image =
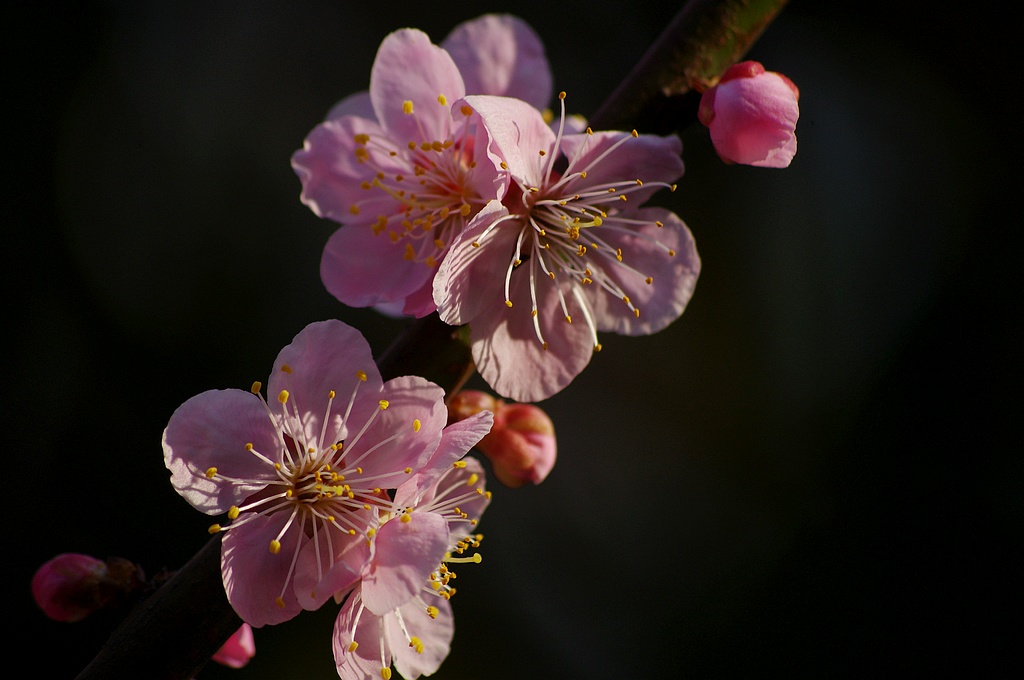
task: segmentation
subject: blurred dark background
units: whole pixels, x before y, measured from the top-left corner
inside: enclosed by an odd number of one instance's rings
[[[655,337],[602,337],[605,349],[573,385],[544,404],[558,427],[560,462],[543,486],[513,491],[498,487],[484,523],[483,565],[461,569],[454,647],[436,678],[599,678],[917,675],[963,667],[991,676],[1020,666],[1024,507],[1020,436],[1022,371],[1019,56],[1010,52],[1024,25],[982,4],[793,1],[748,55],[787,75],[802,89],[798,155],[787,171],[724,166],[699,125],[683,132],[686,175],[668,203],[691,226],[704,262],[696,294],[683,318]],[[379,354],[403,324],[336,303],[317,278],[320,250],[333,228],[302,205],[289,157],[335,101],[366,86],[376,47],[389,30],[415,25],[439,42],[455,24],[488,10],[513,11],[534,26],[546,43],[556,83],[579,113],[592,113],[676,11],[670,5],[519,1],[513,5],[256,1],[139,3],[111,1],[24,4],[3,22],[6,180],[2,182],[6,460],[24,473],[7,486],[7,583],[16,634],[5,636],[9,662],[25,660],[36,677],[72,678],[93,657],[115,619],[103,614],[74,625],[50,622],[33,606],[28,587],[34,568],[60,551],[128,557],[152,573],[181,566],[207,539],[207,520],[174,494],[161,461],[160,434],[174,408],[198,391],[264,380],[278,350],[309,322],[336,316],[360,328]],[[241,672],[208,665],[201,678],[336,677],[329,645],[334,610],[325,609],[256,633],[257,657]]]

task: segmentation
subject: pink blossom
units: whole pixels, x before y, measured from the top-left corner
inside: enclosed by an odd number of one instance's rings
[[[74,622],[79,621],[104,605],[107,598],[101,591],[101,584],[107,576],[108,570],[105,562],[88,555],[73,553],[59,554],[41,566],[33,575],[31,587],[34,600],[47,616],[55,621]]]
[[[554,133],[534,108],[515,99],[470,95],[464,102],[480,116],[488,136],[488,151],[511,175],[513,184],[503,201],[490,201],[458,237],[434,279],[434,299],[442,320],[453,325],[470,324],[472,354],[481,375],[498,394],[519,401],[538,401],[562,390],[589,362],[593,351],[600,349],[599,330],[638,336],[659,331],[680,315],[691,296],[701,264],[691,235],[684,222],[668,209],[638,206],[660,188],[670,188],[683,171],[679,138],[616,132],[565,134],[561,127]]]
[[[496,477],[506,486],[516,488],[528,483],[539,484],[545,479],[554,466],[557,454],[557,446],[553,423],[548,415],[535,404],[512,403],[508,404],[485,393],[473,390],[462,390],[449,402],[449,418],[458,421],[485,409],[494,413],[494,424],[489,432],[476,446],[491,462]]]
[[[418,377],[397,378],[383,383],[373,362],[368,344],[357,331],[336,320],[307,325],[278,355],[268,385],[269,402],[262,397],[259,382],[250,390],[210,390],[188,400],[173,413],[163,436],[164,455],[174,488],[193,506],[210,515],[227,513],[230,525],[213,524],[211,533],[223,532],[222,573],[228,599],[244,621],[256,627],[288,620],[302,608],[315,609],[334,593],[352,585],[360,577],[364,555],[356,548],[366,541],[380,508],[392,506],[386,491],[408,481],[429,461],[441,444],[446,415],[442,389]]]
[[[489,15],[459,26],[445,42],[451,53],[431,43],[427,35],[415,29],[402,29],[387,36],[381,44],[371,72],[369,92],[351,96],[331,110],[326,121],[316,127],[291,159],[303,187],[301,198],[317,215],[343,224],[328,240],[321,262],[321,277],[328,291],[348,306],[377,306],[383,310],[421,316],[434,311],[431,281],[451,242],[485,203],[504,194],[506,178],[477,142],[478,126],[468,113],[451,105],[467,93],[460,65],[471,87],[492,94],[521,94],[536,102],[550,98],[550,74],[539,38],[522,22],[514,17]]]
[[[745,61],[734,65],[727,69],[717,84],[703,93],[698,115],[701,122],[709,128],[715,150],[724,161],[762,167],[783,168],[789,166],[797,150],[795,130],[799,114],[799,90],[786,76],[773,72],[767,72],[759,62]]]
[[[448,654],[454,630],[452,611],[448,601],[455,593],[453,563],[480,562],[480,553],[465,554],[479,547],[482,535],[475,533],[475,527],[491,496],[483,487],[484,470],[475,459],[458,460],[467,442],[476,442],[490,424],[490,413],[485,413],[448,427],[445,432],[451,434],[450,447],[441,446],[431,465],[396,490],[393,511],[381,516],[382,522],[375,539],[375,550],[362,579],[348,596],[335,624],[334,653],[339,675],[346,680],[390,678],[392,662],[401,675],[408,680],[435,672]],[[431,552],[435,560],[428,570],[420,572],[418,580],[406,580],[415,574],[411,569],[396,579],[393,569],[378,573],[381,567],[395,563],[409,566],[417,560],[399,543],[382,541],[390,526],[401,531],[426,517],[440,519],[446,527],[446,542],[441,553]]]
[[[249,624],[243,623],[241,627],[230,637],[212,657],[213,661],[232,668],[243,668],[254,656],[256,651],[252,629]]]

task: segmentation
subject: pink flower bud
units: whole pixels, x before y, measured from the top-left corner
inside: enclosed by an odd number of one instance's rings
[[[717,153],[725,162],[764,167],[783,168],[789,166],[797,150],[795,129],[799,115],[799,90],[786,76],[773,72],[767,72],[759,62],[745,61],[734,65],[725,71],[718,83],[704,92],[699,106],[698,117],[710,130],[711,138]]]
[[[252,629],[248,623],[245,623],[231,636],[213,656],[212,660],[231,668],[243,668],[255,654],[255,647]]]
[[[107,574],[107,565],[103,561],[84,554],[67,553],[59,555],[42,565],[34,574],[31,585],[33,596],[37,604],[49,618],[59,621],[74,622],[81,620],[94,611],[104,606],[106,599],[101,592],[100,584]]]
[[[482,392],[467,390],[459,393],[448,406],[451,420],[460,420],[486,409],[494,412],[494,423],[490,432],[475,447],[483,452],[491,462],[494,473],[498,480],[508,487],[517,488],[528,483],[539,484],[545,479],[555,464],[557,449],[553,423],[544,411],[532,404],[520,403],[507,404]]]

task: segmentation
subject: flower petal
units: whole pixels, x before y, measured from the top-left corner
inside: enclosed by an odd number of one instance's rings
[[[633,307],[640,310],[639,318],[627,304],[604,291],[592,295],[593,308],[600,330],[629,335],[647,335],[661,330],[682,314],[694,291],[701,264],[692,235],[681,219],[670,211],[654,206],[623,213],[619,216],[647,223],[631,232],[609,232],[603,236],[612,249],[619,248],[623,254],[622,267],[615,261],[606,262],[602,271],[628,296]],[[659,221],[665,226],[657,227],[655,221]],[[647,276],[651,278],[651,284],[646,283]],[[675,255],[666,253],[669,248]]]
[[[274,469],[246,451],[245,444],[252,443],[255,449],[273,458],[281,444],[266,411],[256,395],[240,390],[211,390],[190,398],[173,413],[163,434],[164,463],[171,473],[171,484],[196,509],[211,515],[225,512],[276,478]],[[223,475],[238,480],[251,480],[247,483],[227,483],[206,477],[206,471],[213,467]]]
[[[449,653],[454,633],[454,620],[450,603],[442,598],[436,598],[434,605],[438,610],[435,619],[428,616],[425,609],[415,602],[411,602],[401,607],[400,612],[406,628],[411,636],[415,636],[422,645],[422,649],[418,651],[409,645],[396,617],[392,616],[385,617],[385,634],[391,650],[395,667],[403,678],[411,679],[431,675],[436,672]]]
[[[461,72],[467,93],[516,97],[539,109],[549,106],[552,94],[552,76],[541,40],[532,28],[522,20],[511,15],[488,14],[459,24],[440,45],[449,53]]]
[[[464,101],[481,117],[490,141],[488,151],[494,157],[504,162],[513,177],[530,186],[539,186],[543,181],[551,150],[555,140],[555,134],[544,121],[539,111],[522,101],[505,97],[475,95],[466,97]]]
[[[458,69],[446,51],[432,44],[427,34],[415,29],[403,29],[389,34],[382,42],[371,71],[370,84],[370,95],[378,119],[393,139],[420,142],[444,141],[448,138],[451,122],[449,106],[438,102],[441,94],[447,102],[454,102],[465,95],[464,85]],[[412,112],[406,113],[404,109],[404,102],[412,102]]]
[[[447,523],[441,515],[428,512],[412,512],[384,524],[377,533],[375,540],[375,555],[363,573],[361,585],[363,601],[368,611],[381,615],[401,606],[412,599],[426,583],[430,574],[438,568],[449,546],[449,533]]]
[[[384,638],[383,617],[374,615],[364,609],[358,590],[345,601],[336,619],[332,639],[332,645],[338,673],[342,680],[364,680],[381,677],[381,642]],[[391,651],[386,645],[383,650],[384,656],[384,667],[389,668],[391,664]],[[357,647],[352,649],[353,641]]]
[[[222,576],[228,600],[243,621],[254,627],[276,624],[293,618],[301,609],[291,587],[286,587],[294,555],[307,540],[299,527],[293,525],[280,539],[281,548],[276,555],[269,552],[270,541],[275,540],[289,518],[289,512],[280,512],[270,515],[249,518],[245,513],[240,517],[238,526],[227,531],[223,537],[221,562]],[[299,559],[294,568],[300,570],[308,565]],[[276,604],[279,596],[284,606]]]

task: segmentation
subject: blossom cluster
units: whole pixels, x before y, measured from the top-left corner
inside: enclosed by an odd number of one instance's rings
[[[277,624],[332,601],[340,605],[332,642],[338,673],[344,680],[390,679],[393,667],[407,680],[434,673],[447,655],[453,636],[454,564],[480,561],[478,523],[491,498],[481,463],[465,455],[475,447],[489,457],[494,475],[510,488],[543,481],[556,461],[554,425],[534,404],[564,389],[601,349],[600,332],[641,335],[660,331],[684,313],[702,266],[691,233],[679,215],[647,202],[661,190],[674,191],[683,171],[680,138],[619,130],[594,131],[581,117],[566,113],[566,92],[557,94],[542,43],[529,25],[510,15],[486,15],[458,26],[438,45],[416,28],[398,29],[382,41],[371,71],[369,89],[340,101],[290,159],[302,185],[301,199],[316,215],[341,223],[324,248],[319,274],[328,291],[346,305],[417,317],[435,314],[448,325],[466,327],[476,370],[505,401],[477,391],[453,395],[420,376],[383,379],[360,332],[335,319],[308,325],[279,353],[266,386],[206,391],[185,401],[170,418],[161,441],[173,488],[195,508],[211,516],[227,515],[208,528],[221,538],[221,572],[227,600],[246,624],[219,653],[220,662],[240,667],[254,654],[251,628]],[[785,78],[747,61],[728,71],[703,97],[699,113],[724,161],[772,167],[788,166],[796,150],[797,88]],[[57,619],[78,620],[111,599],[109,566],[86,556],[71,556],[44,569],[32,584],[41,607]]]
[[[287,621],[304,609],[315,610],[333,598],[344,602],[336,621],[333,650],[341,678],[390,677],[392,663],[406,679],[434,672],[447,654],[454,630],[450,604],[454,563],[479,561],[477,523],[490,499],[479,462],[463,456],[489,431],[493,417],[488,410],[448,426],[443,389],[419,377],[403,377],[383,382],[363,335],[338,320],[307,325],[277,356],[264,399],[260,382],[248,390],[209,390],[187,400],[172,414],[163,436],[164,457],[174,488],[194,507],[210,515],[227,515],[227,523],[210,525],[211,534],[223,533],[221,567],[227,598],[242,620],[255,627]]]
[[[459,26],[438,46],[419,30],[401,29],[385,37],[371,71],[369,90],[342,100],[310,134],[291,162],[302,183],[302,199],[317,215],[342,223],[324,248],[320,274],[327,289],[343,303],[420,317],[435,312],[448,324],[469,327],[472,355],[479,373],[499,395],[518,401],[541,401],[567,386],[601,347],[599,331],[641,336],[663,329],[683,312],[694,290],[701,264],[689,229],[672,211],[643,204],[660,189],[673,190],[683,171],[680,139],[622,131],[595,131],[566,113],[564,91],[557,96],[559,116],[544,116],[553,97],[551,72],[538,36],[523,21],[507,15],[487,15]]]

